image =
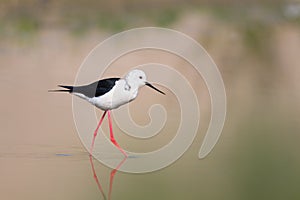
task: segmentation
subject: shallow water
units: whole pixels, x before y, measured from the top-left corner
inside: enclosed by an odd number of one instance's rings
[[[0,199],[17,200],[55,199],[60,200],[105,199],[141,199],[145,200],[162,199],[180,200],[185,199],[207,199],[211,200],[230,199],[300,199],[299,187],[300,179],[299,170],[300,166],[299,147],[299,90],[298,77],[299,27],[289,23],[276,29],[270,54],[274,60],[270,61],[270,57],[263,60],[245,49],[240,40],[240,30],[232,24],[228,26],[222,21],[216,21],[207,16],[192,19],[192,30],[197,23],[200,31],[212,28],[217,35],[210,37],[195,32],[201,38],[207,38],[210,53],[222,66],[221,71],[224,78],[228,96],[228,113],[224,131],[212,153],[201,161],[197,157],[207,124],[200,122],[201,129],[191,147],[180,159],[168,167],[155,172],[142,174],[132,174],[114,171],[89,156],[78,137],[72,115],[72,101],[70,95],[48,94],[47,90],[61,83],[73,83],[80,64],[92,48],[107,37],[108,33],[91,32],[84,36],[75,38],[63,29],[51,29],[41,30],[33,41],[22,42],[13,38],[1,40],[0,89],[1,93],[0,116]],[[163,146],[173,137],[172,133],[178,128],[178,114],[170,112],[164,134],[152,140],[142,140],[125,142],[122,132],[116,128],[116,137],[121,146],[125,149],[147,152]],[[117,60],[107,72],[107,76],[122,75],[129,67],[166,58],[170,65],[185,73],[184,63],[170,55],[147,53],[136,52],[125,58]],[[200,77],[193,77],[193,71],[187,71],[186,75],[191,81],[193,86],[199,90],[201,117],[209,119],[210,108],[208,94],[204,94],[205,86],[198,86]],[[141,91],[141,95],[131,104],[138,108],[131,114],[138,123],[147,124],[147,110],[149,106],[145,104],[145,99],[150,99],[146,92]],[[99,151],[108,159],[119,161],[111,152]],[[178,105],[168,96],[168,110],[176,110],[170,104]],[[124,66],[121,72],[116,70],[116,66]],[[104,126],[104,132],[108,134],[108,129]],[[189,31],[184,26],[180,30]],[[139,159],[139,157],[131,157],[128,159]],[[274,69],[269,69],[270,62]]]
[[[6,199],[91,199],[136,199],[140,198],[147,199],[156,198],[163,199],[168,198],[179,199],[186,195],[193,198],[201,194],[197,192],[197,182],[203,179],[201,169],[196,169],[197,164],[193,166],[191,162],[186,163],[186,161],[180,162],[162,170],[156,172],[138,175],[120,172],[106,167],[101,164],[96,160],[90,158],[88,153],[80,146],[55,146],[50,145],[46,146],[38,145],[15,145],[13,149],[2,146],[0,154],[1,170],[1,198]],[[118,159],[112,154],[110,158],[109,153],[105,157],[112,159]],[[119,167],[126,162],[126,158],[117,166]],[[139,157],[130,157],[127,159],[139,159]],[[188,183],[193,185],[187,187],[184,185]],[[195,161],[201,162],[195,157]],[[180,168],[183,170],[178,174]]]

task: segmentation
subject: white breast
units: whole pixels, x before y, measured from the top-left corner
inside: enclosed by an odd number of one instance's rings
[[[103,110],[109,110],[117,108],[120,106],[125,104],[135,99],[139,90],[133,90],[133,87],[128,90],[125,89],[125,86],[126,82],[122,79],[118,81],[117,80],[116,84],[110,91],[103,95],[99,97],[94,97],[89,99],[88,101],[97,107]]]

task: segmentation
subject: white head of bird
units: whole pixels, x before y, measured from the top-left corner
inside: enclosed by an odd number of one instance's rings
[[[145,73],[141,70],[136,69],[131,71],[125,76],[126,85],[125,88],[127,90],[131,90],[136,91],[141,87],[145,85],[163,94],[165,94],[165,93],[159,90],[152,85],[146,81],[147,78]]]
[[[116,105],[121,104],[121,105],[129,102],[133,100],[137,97],[139,88],[140,88],[146,85],[147,86],[161,93],[162,94],[166,94],[155,87],[151,84],[147,82],[146,74],[141,70],[137,69],[135,69],[131,71],[122,79],[120,79],[120,81],[117,86],[113,92],[113,102],[112,104]],[[122,81],[124,81],[124,85],[123,86]],[[115,102],[120,102],[118,103]]]
[[[126,87],[129,87],[124,89],[130,90],[133,89],[135,90],[145,85],[146,83],[146,74],[141,70],[136,69],[131,71],[130,71],[124,78],[126,82]]]

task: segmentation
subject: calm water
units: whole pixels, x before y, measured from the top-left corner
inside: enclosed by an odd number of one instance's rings
[[[27,200],[66,200],[99,199],[125,200],[140,199],[144,200],[163,199],[181,200],[186,199],[232,200],[275,199],[300,199],[299,187],[300,183],[299,107],[299,55],[299,27],[292,24],[284,25],[266,33],[275,33],[266,60],[247,50],[242,41],[241,29],[232,24],[229,26],[222,21],[215,21],[209,16],[200,15],[197,19],[192,13],[192,25],[190,31],[203,39],[207,38],[207,45],[212,56],[222,65],[221,71],[225,82],[228,98],[228,113],[224,131],[212,154],[200,161],[197,156],[203,139],[206,125],[201,122],[201,129],[191,147],[180,159],[170,166],[155,172],[143,174],[132,174],[115,171],[90,158],[78,138],[73,120],[70,95],[53,96],[46,92],[61,83],[73,83],[78,69],[84,58],[99,41],[105,40],[108,33],[92,32],[79,38],[70,37],[69,33],[62,30],[41,30],[32,41],[1,39],[0,60],[0,89],[1,93],[0,116],[0,199],[16,200],[20,199]],[[147,51],[148,58],[137,51],[134,55],[116,61],[115,66],[125,65],[124,72],[130,67],[156,59],[170,61],[170,65],[182,70],[183,63],[171,56],[160,53],[160,57]],[[172,138],[172,135],[163,136],[153,141],[141,140],[135,143],[125,143],[120,132],[116,127],[116,137],[124,149],[149,151],[159,148]],[[210,119],[208,94],[202,96],[206,86],[198,87],[199,77],[193,77],[193,71],[187,73],[192,85],[203,89],[200,94],[201,117]],[[139,105],[140,113],[133,112],[133,118],[139,120],[145,115],[148,107],[144,109],[145,93],[133,103]],[[165,132],[173,132],[178,126],[178,120],[171,117],[178,116],[171,113]],[[255,35],[252,29],[249,29],[250,38],[259,38],[261,34]],[[215,35],[208,37],[205,30],[211,30],[213,26]],[[108,152],[102,152],[109,159],[116,159]],[[120,72],[109,70],[108,75],[114,75]],[[178,24],[179,30],[190,30]],[[141,124],[147,124],[147,120],[142,119]],[[272,69],[266,65],[275,65]],[[181,24],[191,24],[184,21]],[[198,23],[198,29],[193,28]]]
[[[207,172],[216,170],[216,168],[209,169],[204,166],[214,161],[208,158],[206,162],[198,160],[195,154],[190,162],[188,158],[183,158],[169,167],[156,172],[144,174],[132,174],[119,172],[115,169],[111,169],[104,166],[94,159],[90,158],[87,152],[80,146],[72,146],[66,147],[62,146],[22,145],[16,145],[12,148],[2,148],[0,153],[1,171],[1,195],[3,199],[99,199],[150,199],[154,198],[163,199],[169,198],[176,199],[180,199],[187,195],[192,198],[204,196],[203,190],[208,195],[207,190],[216,178],[216,174],[208,179]],[[122,159],[118,167],[119,167],[127,161]],[[223,176],[218,178],[218,184],[225,184],[220,182]],[[127,159],[140,159],[138,157]],[[109,157],[109,153],[105,156]],[[214,196],[216,194],[210,193]]]

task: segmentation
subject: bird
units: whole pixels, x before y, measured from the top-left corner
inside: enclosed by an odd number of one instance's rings
[[[107,114],[110,133],[110,139],[113,144],[127,157],[127,153],[122,149],[115,139],[112,126],[111,110],[119,108],[119,107],[132,101],[138,96],[139,89],[145,85],[164,95],[166,94],[148,82],[145,72],[139,69],[133,69],[126,74],[124,78],[107,78],[99,80],[89,84],[80,86],[75,86],[59,85],[57,86],[64,89],[50,90],[48,92],[66,92],[85,100],[103,111],[104,111],[94,132],[92,141],[90,149],[90,155],[92,155],[93,150],[98,130]]]

